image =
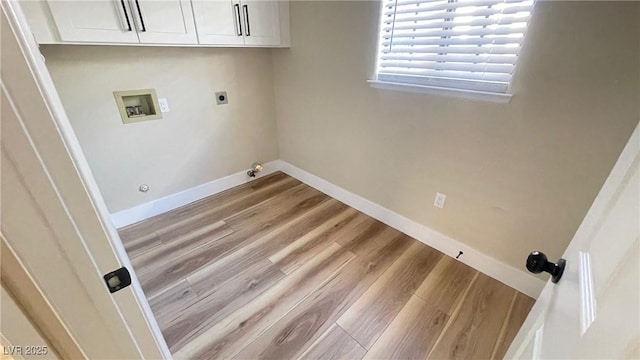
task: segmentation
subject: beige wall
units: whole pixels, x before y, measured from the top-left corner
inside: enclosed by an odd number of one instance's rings
[[[42,46],[42,51],[72,123],[111,213],[196,186],[245,169],[255,160],[270,161],[278,157],[412,219],[440,231],[519,268],[530,250],[539,249],[556,259],[568,243],[640,116],[640,4],[636,2],[538,2],[513,85],[515,97],[506,105],[372,89],[365,82],[373,77],[379,3],[372,1],[292,1],[291,6],[292,48],[274,50],[262,49],[213,49],[92,46]],[[111,91],[152,87],[169,100],[171,110],[162,120],[122,125]],[[216,107],[212,92],[228,90],[230,105]],[[436,190],[448,194],[446,207],[441,210],[431,206]],[[144,182],[152,188],[146,195],[137,189]]]
[[[640,3],[538,2],[514,82],[515,95],[510,104],[504,105],[426,95],[371,89],[367,83],[374,70],[379,3],[371,1],[339,2],[294,1],[291,5],[292,49],[274,50],[273,62],[280,157],[314,174],[465,243],[511,265],[521,268],[528,253],[535,249],[545,251],[554,261],[565,249],[640,117]],[[448,194],[446,206],[441,210],[431,206],[436,191]]]
[[[41,48],[63,103],[108,207],[112,213],[190,188],[247,169],[254,160],[269,161],[278,158],[270,49],[203,49],[160,47],[64,46],[54,45]],[[172,111],[164,114],[161,120],[122,125],[112,91],[155,87],[159,97],[167,97]],[[229,105],[215,105],[214,91],[228,90]],[[141,193],[137,189],[143,182],[150,186],[149,192]]]

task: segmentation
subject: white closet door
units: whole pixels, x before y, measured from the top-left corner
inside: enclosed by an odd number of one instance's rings
[[[198,35],[200,44],[215,45],[244,45],[244,40],[243,36],[244,30],[241,18],[241,7],[239,1],[227,0],[202,0],[192,2]]]
[[[139,39],[134,27],[132,10],[127,1],[110,0],[102,1],[52,1],[48,2],[54,20],[62,41],[75,42],[105,42],[138,43]]]
[[[244,27],[245,45],[262,46],[275,46],[280,45],[280,32],[279,3],[276,1],[254,0],[245,0],[241,2]]]
[[[197,37],[190,0],[129,0],[135,14],[134,16],[139,38],[141,43],[166,44],[197,44]]]
[[[14,0],[0,2],[0,29],[2,44],[2,61],[0,95],[1,122],[0,129],[0,193],[3,209],[0,215],[0,231],[13,252],[13,258],[25,264],[24,268],[51,308],[63,321],[70,336],[88,359],[154,359],[167,358],[168,351],[137,279],[115,229],[109,220],[107,211],[41,55],[25,21],[18,1]],[[132,287],[111,295],[107,289],[103,275],[123,266],[130,268]],[[12,344],[17,346],[34,345],[27,342]]]

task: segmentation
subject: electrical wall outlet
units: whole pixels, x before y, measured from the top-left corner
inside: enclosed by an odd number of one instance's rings
[[[159,98],[158,100],[160,109],[162,113],[165,113],[170,112],[170,109],[167,98]]]
[[[438,192],[437,192],[435,196],[434,202],[433,205],[434,206],[438,208],[444,208],[445,203],[447,196],[448,195]]]

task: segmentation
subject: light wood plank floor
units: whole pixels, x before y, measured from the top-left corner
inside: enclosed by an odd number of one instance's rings
[[[119,230],[136,272],[171,351],[176,358],[295,359],[395,359],[502,358],[533,304],[532,299],[282,173],[276,173]]]

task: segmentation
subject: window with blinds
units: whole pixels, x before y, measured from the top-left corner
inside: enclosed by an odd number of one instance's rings
[[[533,0],[383,0],[377,80],[385,82],[506,94],[533,5]]]

